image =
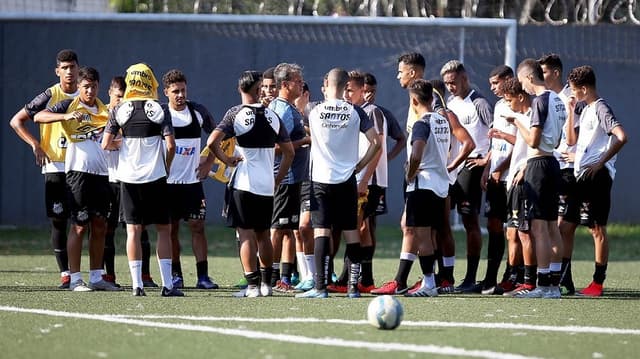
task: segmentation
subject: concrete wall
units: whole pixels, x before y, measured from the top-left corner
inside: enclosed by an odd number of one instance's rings
[[[73,48],[78,52],[81,64],[96,67],[101,73],[101,98],[106,101],[110,77],[122,74],[131,63],[146,62],[153,67],[158,79],[169,69],[178,68],[186,72],[190,98],[207,106],[218,121],[227,109],[240,101],[236,87],[239,74],[246,69],[262,70],[283,61],[304,65],[304,75],[311,87],[313,99],[319,99],[322,76],[332,67],[355,68],[374,73],[379,81],[378,102],[396,113],[399,120],[405,121],[407,97],[395,79],[398,55],[407,51],[421,51],[427,60],[427,78],[439,77],[439,68],[448,60],[458,57],[458,30],[411,26],[335,25],[220,24],[207,22],[137,22],[104,20],[82,21],[0,20],[0,69],[4,86],[0,87],[0,112],[6,125],[0,126],[0,224],[32,225],[46,222],[43,200],[43,178],[30,150],[7,124],[12,115],[33,97],[58,80],[54,75],[55,55],[61,48]],[[596,27],[519,27],[518,32],[517,60],[553,51],[562,55],[567,69],[582,64],[591,64],[597,71],[600,93],[609,101],[632,140],[618,159],[618,172],[613,191],[612,221],[640,222],[640,212],[633,210],[633,203],[640,203],[638,193],[633,186],[635,174],[632,154],[638,152],[634,138],[638,126],[633,120],[632,104],[635,98],[631,87],[640,81],[639,31],[637,27],[611,26],[603,25]],[[486,77],[491,69],[504,61],[503,30],[491,29],[466,30],[465,61],[474,85],[494,102]],[[403,155],[391,163],[391,187],[388,195],[391,213],[379,219],[384,223],[398,223],[402,204],[401,177]],[[218,223],[223,186],[208,180],[205,185],[209,207],[208,221]]]

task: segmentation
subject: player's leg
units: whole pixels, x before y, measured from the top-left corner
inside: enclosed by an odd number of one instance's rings
[[[67,246],[67,238],[69,210],[67,187],[66,186],[66,178],[64,172],[58,173],[45,173],[45,198],[46,212],[50,222],[51,237],[50,238],[52,245],[54,254],[60,273],[61,283],[59,289],[69,289],[70,279]]]

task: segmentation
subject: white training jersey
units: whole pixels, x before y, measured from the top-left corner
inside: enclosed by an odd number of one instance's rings
[[[539,145],[537,149],[551,154],[559,144],[566,118],[566,112],[564,104],[558,95],[554,91],[547,90],[532,99],[531,110],[532,111],[531,118],[530,127],[541,127],[542,131]],[[535,151],[532,147],[529,151]]]
[[[571,146],[567,145],[567,139],[566,126],[563,126],[561,136],[560,143],[553,153],[557,160],[561,169],[570,169],[574,168],[574,162],[568,162],[563,159],[562,153],[575,153],[576,149],[576,145]],[[569,100],[571,95],[571,91],[570,86],[566,85],[557,95],[562,101],[565,106],[565,110],[567,111],[567,117],[569,114]],[[574,130],[579,127],[579,113],[574,113]],[[579,109],[576,107],[576,111]]]
[[[616,127],[620,125],[611,108],[601,97],[584,108],[580,117],[580,128],[576,148],[576,153],[574,169],[575,178],[580,178],[584,173],[586,166],[596,163],[608,151],[611,146],[611,131]],[[611,179],[615,179],[615,162],[618,155],[614,155],[611,159],[606,162],[605,166],[609,172]]]
[[[447,107],[455,113],[463,127],[467,130],[469,134],[474,141],[476,146],[474,150],[469,154],[469,158],[485,157],[490,149],[490,141],[488,137],[488,132],[493,120],[493,109],[486,99],[474,90],[471,90],[468,95],[464,98],[456,96],[451,96],[448,100]]]
[[[365,132],[372,127],[372,122],[361,108],[339,99],[329,99],[313,108],[309,115],[309,123],[312,140],[311,153],[311,160],[313,164],[311,172],[311,181],[328,184],[338,184],[347,181],[353,174],[358,161],[359,147],[359,132]]]
[[[517,126],[506,121],[505,117],[512,117],[515,115],[506,102],[502,98],[494,105],[494,113],[493,128],[514,136],[517,131]],[[489,173],[493,173],[499,165],[503,163],[508,158],[512,151],[514,145],[503,139],[491,138],[491,156]],[[501,173],[500,180],[503,181],[507,178],[509,172],[508,169]]]
[[[387,145],[387,121],[382,111],[375,105],[368,102],[362,105],[362,108],[373,123],[374,127],[379,135],[381,135],[381,149],[382,153],[377,164],[374,174],[369,180],[368,185],[376,185],[385,189],[388,185],[388,163],[386,151]],[[359,144],[359,159],[363,158],[369,146],[369,142],[364,133],[360,133]],[[358,183],[360,182],[365,170],[363,170],[356,175],[356,179]]]
[[[516,140],[512,150],[510,165],[507,177],[505,178],[507,190],[511,188],[513,180],[519,171],[526,165],[527,159],[528,145],[525,140],[520,131],[516,131]],[[531,109],[524,114],[518,113],[513,114],[516,120],[522,123],[524,127],[529,127],[530,123]]]
[[[421,160],[415,180],[407,183],[406,192],[410,192],[420,189],[425,189],[433,191],[439,197],[444,198],[448,197],[449,179],[447,171],[447,160],[451,137],[449,124],[447,120],[437,113],[426,113],[419,120],[414,123],[410,137],[410,141],[407,141],[407,158],[411,159],[413,143],[419,140],[424,141],[425,145]]]

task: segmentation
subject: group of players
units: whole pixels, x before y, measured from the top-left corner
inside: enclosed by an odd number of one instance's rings
[[[609,257],[606,230],[616,154],[627,140],[624,130],[605,101],[597,95],[594,70],[586,65],[571,70],[565,86],[560,58],[554,54],[522,61],[516,70],[500,65],[489,74],[490,89],[501,99],[493,106],[470,85],[463,63],[452,59],[441,68],[441,79],[424,80],[425,60],[418,52],[399,56],[397,78],[410,97],[405,132],[389,110],[375,104],[377,85],[374,75],[335,68],[326,73],[322,89],[324,100],[310,104],[301,66],[284,62],[264,72],[244,71],[237,82],[242,104],[230,108],[217,126],[207,108],[187,99],[187,77],[179,70],[170,70],[161,78],[168,104],[158,103],[158,84],[151,68],[142,63],[129,66],[124,77],[113,78],[109,89],[110,103],[106,106],[97,97],[99,73],[91,67],[79,67],[76,53],[65,49],[57,54],[56,74],[61,79],[15,114],[10,124],[31,148],[45,175],[45,200],[52,225],[52,241],[62,278],[62,287],[76,291],[119,290],[114,271],[114,232],[120,220],[126,224],[128,258],[134,296],[145,296],[144,287],[156,286],[149,274],[149,243],[145,227],[155,223],[163,296],[182,296],[183,277],[180,263],[179,222],[185,219],[191,231],[198,276],[196,288],[218,289],[208,274],[207,241],[203,231],[206,207],[202,182],[217,163],[216,179],[226,182],[224,213],[228,225],[236,230],[245,287],[235,295],[245,297],[270,296],[274,290],[306,298],[326,298],[329,292],[343,292],[355,299],[362,293],[393,294],[421,297],[455,292],[511,295],[528,298],[560,298],[562,286],[568,295],[576,292],[570,270],[574,233],[578,224],[589,225],[595,244],[595,270],[592,283],[577,294],[601,296]],[[402,247],[395,279],[376,288],[373,278],[376,216],[386,212],[387,163],[404,149],[408,149],[405,170],[405,204],[401,221]],[[454,287],[455,248],[448,212],[456,206],[467,233],[467,269],[462,283]],[[479,218],[483,190],[489,236],[487,272],[483,281],[476,282],[482,242]],[[85,284],[80,269],[83,236],[89,232],[90,282]],[[342,275],[332,279],[334,257],[344,235],[346,245]],[[412,264],[418,258],[424,278],[410,287],[407,283]],[[40,140],[31,134],[25,124],[30,118],[40,124]],[[501,282],[496,279],[508,243],[507,265]],[[205,150],[201,151],[201,133],[209,134]],[[387,154],[387,136],[396,141]],[[66,236],[67,217],[71,218],[68,240]]]

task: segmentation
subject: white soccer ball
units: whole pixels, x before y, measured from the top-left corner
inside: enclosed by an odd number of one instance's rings
[[[379,329],[391,330],[397,328],[400,324],[403,318],[404,311],[402,305],[395,297],[388,295],[384,295],[373,298],[368,307],[367,318],[370,324]]]

